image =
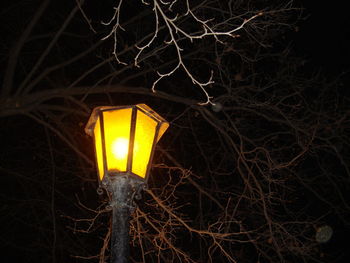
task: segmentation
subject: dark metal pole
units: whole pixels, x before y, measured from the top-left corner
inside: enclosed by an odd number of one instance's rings
[[[111,243],[111,263],[125,263],[129,262],[129,224],[133,193],[134,189],[129,178],[125,176],[119,176],[117,175],[111,180],[112,200],[111,206],[113,211]]]

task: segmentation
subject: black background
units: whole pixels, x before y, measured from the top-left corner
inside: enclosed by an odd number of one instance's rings
[[[350,65],[350,48],[350,20],[346,1],[336,1],[331,3],[324,1],[304,1],[301,3],[305,9],[304,13],[306,17],[299,24],[298,32],[295,36],[293,43],[295,52],[306,59],[310,70],[321,68],[324,73],[335,76],[349,71]]]

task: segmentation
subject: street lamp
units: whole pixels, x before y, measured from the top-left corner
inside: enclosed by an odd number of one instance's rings
[[[129,106],[103,106],[94,108],[90,118],[85,129],[86,133],[94,138],[97,169],[100,186],[106,189],[111,193],[112,199],[110,204],[113,214],[111,244],[111,263],[117,263],[128,262],[129,252],[129,220],[133,199],[140,191],[147,181],[155,146],[169,126],[169,123],[145,104],[138,104]]]

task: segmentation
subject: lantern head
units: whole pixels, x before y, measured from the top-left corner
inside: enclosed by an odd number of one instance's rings
[[[139,104],[130,106],[103,106],[94,108],[90,118],[85,129],[86,133],[94,138],[98,174],[100,181],[121,174],[131,175],[146,181],[149,171],[155,146],[170,124],[145,104]]]

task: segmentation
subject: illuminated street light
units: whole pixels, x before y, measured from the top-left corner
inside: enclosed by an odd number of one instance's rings
[[[170,124],[145,104],[139,104],[137,105],[113,107],[115,106],[104,106],[95,108],[92,113],[85,129],[86,133],[94,138],[98,177],[99,177],[100,186],[108,190],[112,196],[112,201],[110,205],[113,211],[113,217],[111,247],[112,254],[111,259],[112,263],[128,262],[129,252],[129,219],[134,196],[138,194],[147,181],[155,146]]]

